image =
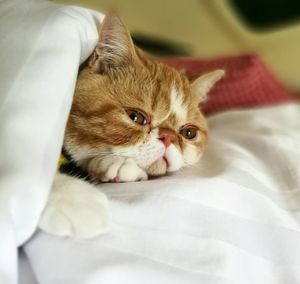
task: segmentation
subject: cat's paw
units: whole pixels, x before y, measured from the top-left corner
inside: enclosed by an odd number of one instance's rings
[[[134,160],[130,158],[126,158],[118,156],[106,156],[108,157],[95,158],[91,160],[88,166],[88,171],[91,176],[103,182],[107,182],[111,181],[116,182],[131,182],[136,181],[147,180],[148,176],[146,172],[137,165]]]
[[[40,228],[48,233],[59,236],[66,236],[78,238],[91,238],[108,231],[110,222],[108,204],[106,196],[92,185],[79,179],[59,174],[55,179],[49,198],[47,205],[42,214],[39,225]]]

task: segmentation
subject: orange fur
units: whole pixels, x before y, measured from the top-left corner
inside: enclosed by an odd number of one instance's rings
[[[64,147],[79,164],[85,165],[96,156],[115,155],[122,155],[122,150],[126,152],[125,156],[134,148],[147,143],[151,134],[167,129],[173,134],[173,143],[184,159],[186,154],[196,156],[201,154],[207,142],[207,135],[208,131],[206,121],[199,108],[199,98],[186,76],[178,71],[154,60],[135,47],[125,26],[117,16],[111,15],[106,17],[100,29],[100,40],[94,52],[80,72],[77,83],[72,107],[65,134]],[[127,108],[140,110],[148,116],[151,122],[145,125],[134,123],[128,116],[126,112]],[[180,129],[185,125],[193,125],[199,129],[196,139],[188,140],[180,134]],[[149,160],[149,164],[143,162],[142,168],[151,168],[151,174],[155,175],[155,161]],[[176,99],[178,107],[173,109],[172,103]],[[161,161],[163,157],[159,157],[157,161],[165,167]],[[162,169],[158,168],[157,173],[162,174]],[[180,109],[185,114],[177,113]],[[187,158],[186,164],[190,163]]]

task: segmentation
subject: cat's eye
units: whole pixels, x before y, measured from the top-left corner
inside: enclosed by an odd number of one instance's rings
[[[141,125],[145,125],[149,123],[149,119],[147,117],[142,111],[134,109],[126,109],[126,112],[130,119],[134,122]]]
[[[184,127],[180,130],[180,134],[185,138],[189,140],[191,140],[195,138],[196,138],[196,137],[198,133],[198,128],[194,126],[186,126]]]

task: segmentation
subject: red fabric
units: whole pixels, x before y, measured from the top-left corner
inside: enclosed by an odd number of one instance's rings
[[[184,69],[189,76],[194,76],[217,69],[224,69],[226,73],[225,77],[218,82],[208,95],[208,99],[202,106],[203,112],[208,115],[227,110],[234,109],[248,108],[266,106],[278,104],[294,100],[290,93],[273,75],[267,68],[261,59],[254,55],[240,55],[242,56],[229,57],[210,60],[192,59],[166,59],[163,62],[178,69]]]

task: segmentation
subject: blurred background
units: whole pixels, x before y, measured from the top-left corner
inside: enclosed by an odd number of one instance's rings
[[[117,11],[129,28],[136,44],[154,55],[166,57],[190,56],[204,58],[211,58],[248,53],[254,53],[260,55],[276,76],[288,87],[296,92],[300,92],[300,0],[253,0],[249,1],[241,0],[153,0],[149,1],[135,0],[55,0],[54,2],[88,7],[105,13],[111,10]]]

